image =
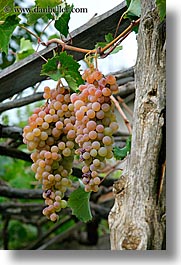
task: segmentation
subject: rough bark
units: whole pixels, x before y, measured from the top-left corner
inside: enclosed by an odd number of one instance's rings
[[[116,182],[113,189],[115,197],[115,203],[109,215],[110,236],[111,246],[111,250],[160,250],[166,248],[165,233],[166,212],[165,185],[165,116],[166,94],[165,54],[165,21],[161,23],[158,15],[158,11],[153,0],[141,0],[141,7],[142,11],[138,37],[138,50],[137,63],[135,69],[135,84],[136,88],[134,112],[132,142],[131,153],[127,160],[127,165],[122,174],[119,181]]]

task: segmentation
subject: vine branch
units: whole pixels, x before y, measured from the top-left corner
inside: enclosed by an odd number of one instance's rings
[[[125,123],[125,125],[126,125],[130,135],[132,134],[132,131],[130,123],[125,114],[120,106],[119,102],[117,101],[113,95],[110,96],[111,99],[114,103],[116,107],[123,119]]]
[[[79,52],[87,54],[93,54],[98,53],[102,56],[103,56],[105,51],[108,50],[112,45],[113,47],[111,51],[118,45],[116,44],[119,40],[119,43],[131,32],[133,27],[139,24],[140,20],[139,18],[138,20],[134,21],[132,21],[128,27],[118,36],[112,41],[103,48],[95,49],[91,50],[77,47],[73,46],[67,44],[61,40],[56,38],[50,40],[46,43],[43,43],[42,41],[42,45],[47,46],[48,46],[53,43],[56,43],[62,46],[63,49],[72,51]]]
[[[0,103],[0,113],[2,113],[4,111],[19,107],[21,107],[35,102],[43,99],[43,93],[41,92],[37,93],[36,93],[29,96],[25,97],[12,101],[4,103]]]
[[[20,24],[19,23],[19,27],[25,30],[30,34],[35,37],[38,41],[39,43],[41,41],[39,36],[31,31],[27,28],[24,26]]]

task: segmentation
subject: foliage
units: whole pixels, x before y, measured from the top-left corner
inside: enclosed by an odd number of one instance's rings
[[[55,25],[54,23],[56,29],[62,34],[63,34],[66,38],[69,32],[69,26],[68,26],[70,18],[70,15],[72,11],[73,7],[73,4],[72,6],[68,5],[65,5],[67,6],[65,7],[67,11],[68,12],[64,12],[60,17],[60,18],[55,21]]]
[[[34,53],[36,51],[33,49],[32,42],[31,44],[30,40],[25,40],[25,38],[22,38],[20,41],[20,51],[16,53],[16,61],[22,60],[24,58]]]
[[[76,91],[79,85],[84,83],[83,82],[83,81],[80,74],[78,70],[80,66],[79,63],[76,62],[70,54],[69,56],[66,52],[62,52],[60,55],[56,55],[56,56],[50,59],[49,58],[47,63],[43,65],[41,73],[41,75],[46,75],[50,76],[53,80],[57,81],[61,78],[64,78],[67,82],[70,88],[74,91]]]
[[[12,15],[13,15],[14,11],[13,13],[14,0],[8,0],[4,1],[1,1],[0,6],[0,21],[1,23],[6,20],[6,18]],[[4,12],[7,10],[8,12]],[[7,9],[8,6],[8,10]]]
[[[140,17],[141,13],[141,5],[140,0],[133,0],[129,1],[127,0],[127,4],[128,8],[126,12],[126,16],[124,17]]]
[[[100,47],[103,48],[107,45],[112,41],[114,40],[114,38],[112,34],[113,33],[109,33],[105,35],[105,42],[98,42],[95,46],[96,49]],[[114,54],[120,51],[121,49],[122,51],[122,46],[120,45],[116,47],[110,54]]]
[[[34,175],[30,168],[31,164],[28,162],[21,160],[8,157],[0,156],[0,162],[1,166],[0,171],[0,179],[1,179],[6,182],[11,186],[15,188],[27,188],[32,189],[33,187],[32,183],[34,182]]]
[[[72,211],[73,214],[79,219],[84,222],[90,221],[92,218],[92,214],[91,214],[89,201],[90,197],[90,192],[85,192],[84,188],[83,187],[79,187],[79,188],[72,192],[69,198],[68,202],[68,206],[71,207]]]
[[[159,11],[160,19],[162,22],[164,18],[165,18],[166,14],[166,0],[156,0],[156,4]]]
[[[37,232],[36,228],[32,225],[28,224],[24,224],[21,222],[17,220],[11,220],[9,226],[9,249],[23,249],[27,244],[28,243],[36,239],[37,237]],[[23,240],[18,240],[21,239]]]
[[[36,0],[35,2],[38,7],[45,8],[49,6],[50,7],[54,7],[60,4],[61,4],[62,1],[60,0]]]
[[[4,22],[4,23],[0,25],[0,48],[2,52],[4,51],[7,55],[8,51],[8,46],[10,38],[12,34],[19,22],[19,19],[15,16],[17,15],[12,15],[14,16],[8,16]]]
[[[125,158],[130,152],[131,148],[131,137],[129,137],[126,142],[126,145],[122,148],[118,148],[120,147],[115,146],[113,150],[114,154],[114,156],[117,160],[121,160]]]
[[[129,18],[130,20],[134,20],[139,17],[140,17],[141,13],[141,4],[140,0],[126,0],[128,8],[124,14],[124,18]],[[134,27],[133,30],[135,33],[139,33],[138,32],[139,25],[138,25]]]
[[[125,13],[125,17],[124,15],[125,19],[127,17],[131,19],[133,19],[135,17],[140,17],[141,13],[141,1],[139,0],[126,0],[128,8],[126,12]],[[162,22],[165,17],[166,13],[166,0],[156,0],[156,4],[159,11],[160,19]]]

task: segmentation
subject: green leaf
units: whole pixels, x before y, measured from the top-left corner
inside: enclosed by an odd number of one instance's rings
[[[36,0],[35,2],[38,7],[46,8],[49,7],[54,7],[61,4],[62,2],[62,0]]]
[[[13,15],[14,13],[14,9],[13,11],[14,5],[14,0],[8,0],[4,1],[0,1],[0,22],[3,21],[1,22],[5,21],[5,19],[9,16]]]
[[[48,19],[53,19],[54,17],[51,13],[51,8],[55,7],[56,6],[61,4],[63,2],[60,0],[37,0],[36,2],[36,6],[34,6],[31,8],[32,12],[26,15],[27,19],[27,23],[30,25],[32,25],[36,23],[38,19],[42,18],[44,21],[48,21]],[[47,10],[42,10],[45,9]],[[55,12],[56,14],[56,11]]]
[[[55,21],[55,25],[54,23],[56,29],[62,34],[63,34],[66,38],[69,32],[69,28],[68,24],[70,19],[70,15],[72,11],[73,7],[73,4],[72,6],[68,5],[67,6],[66,4],[65,11],[58,20]]]
[[[120,45],[116,47],[111,53],[111,54],[115,54],[119,52],[119,51],[123,49],[123,46],[120,46]]]
[[[100,42],[96,43],[95,47],[96,49],[100,47],[103,48],[112,41],[114,40],[114,38],[112,34],[113,33],[107,33],[109,34],[105,35],[105,40],[107,41],[103,42]],[[122,50],[122,46],[118,46],[109,54],[115,54],[121,50]]]
[[[131,0],[126,0],[127,7],[129,7],[129,6],[131,2]]]
[[[61,37],[57,34],[52,34],[54,35],[50,35],[48,38],[48,40],[55,39],[53,38],[57,38]]]
[[[99,47],[103,48],[104,47],[107,45],[107,42],[98,42],[97,44],[96,42],[95,48],[97,49]]]
[[[14,15],[6,18],[5,22],[1,25],[0,26],[0,49],[2,53],[4,51],[7,55],[8,51],[8,48],[10,39],[13,32],[18,24],[20,19],[15,15]]]
[[[133,17],[137,16],[135,17],[140,17],[141,13],[141,5],[140,0],[131,0],[131,1],[124,17],[126,18],[127,17]]]
[[[49,19],[48,15],[50,14],[44,13],[28,13],[30,14],[26,14],[27,22],[27,24],[32,25],[36,23],[38,19],[42,18],[42,19],[46,21]],[[53,16],[52,17],[53,19]]]
[[[41,73],[41,75],[45,75],[50,76],[53,80],[57,81],[61,78],[65,78],[70,88],[74,91],[76,91],[79,85],[83,84],[84,82],[78,70],[79,70],[80,65],[73,59],[73,56],[69,55],[65,52],[63,52],[60,54],[50,59],[49,58],[47,63],[43,65]]]
[[[90,192],[85,192],[85,190],[83,188],[79,187],[78,189],[72,192],[68,200],[68,205],[72,210],[72,214],[76,216],[79,219],[84,222],[88,222],[89,221],[92,219],[92,215],[91,213],[89,201],[90,197]]]
[[[113,33],[107,33],[109,34],[105,35],[105,39],[107,43],[108,43],[114,40],[114,38],[112,34]]]
[[[20,41],[20,50],[17,54],[16,52],[16,62],[23,59],[28,56],[34,53],[34,50],[31,42],[29,41],[31,40],[27,40],[24,38],[23,37]]]
[[[163,21],[164,17],[165,19],[166,13],[166,0],[156,0],[156,4],[159,11],[159,13],[161,21]]]
[[[125,147],[121,148],[120,148],[116,146],[113,148],[114,157],[118,160],[122,160],[123,159],[130,153],[131,147],[131,136],[127,139]]]

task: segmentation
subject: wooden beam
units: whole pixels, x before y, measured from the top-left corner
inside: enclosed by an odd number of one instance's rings
[[[0,102],[22,91],[28,87],[32,86],[46,78],[45,76],[40,76],[41,67],[44,61],[38,54],[35,53],[22,60],[4,69],[0,73],[0,83],[1,87],[0,92]],[[126,4],[126,0],[116,7],[100,16],[96,17],[92,19],[87,23],[70,33],[72,44],[74,46],[80,47],[82,48],[93,49],[96,43],[104,40],[105,34],[110,33],[115,33],[116,27],[120,18],[123,13],[127,9]],[[53,57],[53,51],[56,47],[56,45],[52,45],[49,47],[44,49],[39,53],[47,59]],[[125,30],[129,24],[129,19],[124,19],[119,28],[118,35]],[[81,53],[69,52],[69,54],[72,54],[76,60],[80,60],[84,58],[84,54]]]

